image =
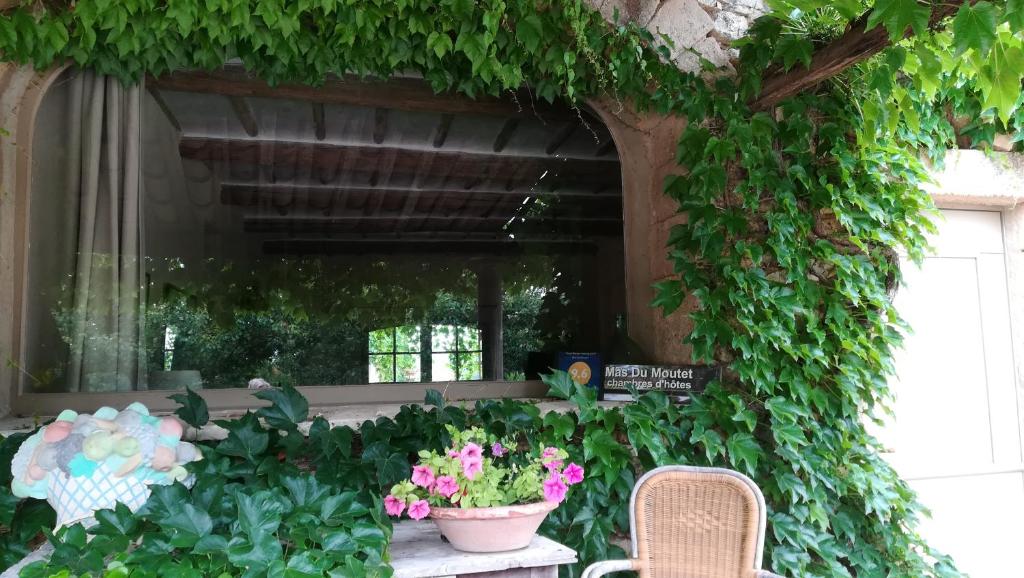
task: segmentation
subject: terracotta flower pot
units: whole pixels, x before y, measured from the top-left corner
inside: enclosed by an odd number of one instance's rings
[[[478,508],[432,508],[430,514],[440,531],[456,550],[479,553],[508,551],[527,547],[541,524],[549,513],[557,507],[556,503],[543,501],[529,504],[500,507]]]

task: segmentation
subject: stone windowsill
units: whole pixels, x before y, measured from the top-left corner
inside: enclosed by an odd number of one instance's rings
[[[356,429],[367,420],[373,421],[380,417],[394,418],[404,404],[382,404],[380,405],[357,405],[311,408],[310,415],[324,417],[333,427],[346,426]],[[215,420],[228,419],[242,415],[240,411],[211,412],[211,421],[197,432],[194,428],[188,428],[186,439],[206,441],[224,439],[227,434],[226,430],[211,422]],[[0,436],[6,436],[16,433],[29,431],[43,420],[39,418],[0,418]],[[574,411],[575,407],[571,402],[556,400],[540,400],[536,402],[542,414],[552,411],[565,412]],[[304,435],[308,432],[313,420],[307,420],[298,426]],[[611,407],[621,406],[624,402],[598,402],[600,406]]]

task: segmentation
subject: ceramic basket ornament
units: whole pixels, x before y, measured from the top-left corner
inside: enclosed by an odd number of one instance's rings
[[[135,511],[145,503],[150,494],[149,485],[168,485],[178,481],[190,485],[193,480],[183,465],[202,458],[196,446],[181,440],[184,429],[177,417],[153,417],[142,403],[133,403],[120,412],[110,407],[101,408],[91,415],[65,410],[52,422],[24,441],[12,461],[12,491],[15,496],[46,499],[56,511],[58,528],[80,522],[88,525],[94,523],[94,511],[113,508],[118,501]]]

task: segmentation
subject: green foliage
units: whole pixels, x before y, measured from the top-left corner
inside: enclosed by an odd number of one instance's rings
[[[41,542],[43,529],[54,526],[55,520],[55,513],[46,502],[31,500],[21,500],[13,495],[11,491],[12,476],[10,469],[11,460],[22,442],[34,432],[26,432],[0,438],[0,567],[6,568],[14,564],[34,549],[35,545]]]
[[[174,411],[176,415],[189,425],[196,428],[200,428],[209,421],[209,414],[206,402],[202,397],[189,387],[184,394],[176,394],[169,396],[171,400],[175,401],[179,404],[179,408]]]

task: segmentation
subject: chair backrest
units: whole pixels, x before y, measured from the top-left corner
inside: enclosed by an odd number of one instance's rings
[[[726,469],[683,466],[666,466],[648,472],[636,483],[631,500],[631,524],[633,544],[633,557],[639,561],[639,578],[749,578],[761,565],[766,520],[764,498],[757,486],[746,476]]]

